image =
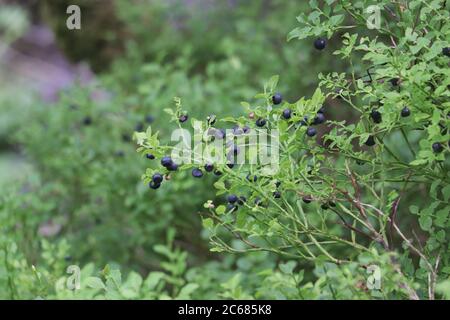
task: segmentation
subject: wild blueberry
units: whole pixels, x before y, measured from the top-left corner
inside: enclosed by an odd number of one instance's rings
[[[275,191],[273,194],[274,198],[278,199],[281,198],[281,193],[279,191]]]
[[[210,172],[212,172],[214,169],[214,165],[212,164],[207,163],[206,165],[205,163],[204,169],[205,167],[205,171]]]
[[[122,134],[122,140],[125,142],[129,142],[131,141],[131,137],[127,134],[126,133]]]
[[[306,133],[309,137],[313,137],[317,134],[317,130],[315,128],[311,127],[309,127],[306,132]]]
[[[365,143],[365,145],[370,146],[368,147],[374,146],[376,142],[375,143],[375,139],[374,136],[369,136]]]
[[[434,142],[432,146],[433,152],[437,153],[441,153],[444,149],[443,145],[441,143],[437,142],[435,144]]]
[[[238,201],[238,197],[236,195],[232,194],[233,195],[229,195],[227,198],[227,201],[230,203],[236,203]]]
[[[149,184],[149,186],[150,188],[155,190],[159,188],[161,185],[160,183],[156,183],[153,181],[152,180]]]
[[[188,119],[188,115],[181,115],[179,118],[179,122],[182,123],[186,122]]]
[[[401,111],[401,116],[404,117],[409,117],[411,113],[409,108],[408,107],[404,107]]]
[[[442,53],[446,56],[450,57],[450,47],[446,47],[442,49]]]
[[[178,164],[177,164],[173,162],[168,166],[166,168],[170,171],[177,171],[178,169]]]
[[[246,201],[247,200],[246,197],[242,196],[239,196],[238,203],[240,205],[244,205],[244,204]]]
[[[218,170],[215,170],[214,173],[216,176],[221,176],[222,174],[222,172]]]
[[[322,106],[317,112],[317,113],[321,113],[324,114],[325,112],[325,106]]]
[[[286,118],[286,120],[291,118],[291,110],[289,109],[285,109],[284,111],[283,109],[282,116],[285,120]]]
[[[304,196],[302,199],[304,203],[308,204],[312,202],[312,198],[309,196]]]
[[[121,150],[117,151],[115,152],[117,153],[115,153],[117,157],[124,157],[125,153]]]
[[[170,167],[173,163],[173,161],[170,157],[166,156],[161,159],[161,165],[167,168],[168,167]]]
[[[331,201],[329,201],[328,204],[330,207],[336,207],[336,206],[335,202]]]
[[[272,98],[272,101],[274,105],[279,105],[282,101],[282,95],[279,93],[275,93]]]
[[[249,133],[251,129],[250,128],[249,126],[244,126],[242,129],[244,133],[245,134]]]
[[[148,115],[145,117],[145,121],[150,124],[151,123],[154,121],[154,117],[150,115]]]
[[[328,210],[328,208],[329,208],[327,204],[322,204],[321,207],[322,210]]]
[[[325,117],[323,113],[317,113],[317,114],[314,119],[312,124],[314,125],[318,125],[324,123],[325,121]]]
[[[280,180],[279,182],[278,180],[275,184],[276,187],[278,188],[281,184]]]
[[[146,158],[152,160],[156,159],[154,158],[156,157],[152,154],[148,153],[147,155],[146,153]]]
[[[161,174],[157,173],[155,173],[152,177],[152,181],[155,183],[160,184],[163,180],[163,176]]]
[[[400,79],[398,78],[394,78],[390,79],[390,82],[392,86],[397,86],[399,85]]]
[[[234,163],[227,163],[227,167],[231,169],[234,167]]]
[[[229,203],[227,206],[227,212],[233,212],[239,209],[238,208],[236,205]]]
[[[198,168],[194,168],[192,171],[192,176],[196,178],[201,178],[203,176],[203,172],[199,169]]]
[[[322,50],[326,47],[327,41],[325,38],[319,38],[314,41],[314,47],[318,50]]]
[[[251,182],[256,182],[257,180],[257,176],[255,175],[251,176],[249,173],[246,177],[247,180]]]
[[[83,124],[86,126],[88,126],[92,124],[92,118],[88,116],[83,119]]]
[[[382,114],[378,111],[374,109],[373,111],[372,109],[370,116],[374,122],[378,124],[382,122]]]
[[[260,119],[257,119],[256,124],[256,126],[260,127],[264,127],[266,124],[266,120],[262,118],[258,118]]]
[[[144,124],[142,122],[138,122],[140,123],[137,123],[135,127],[135,131],[140,132],[142,132],[144,129]]]

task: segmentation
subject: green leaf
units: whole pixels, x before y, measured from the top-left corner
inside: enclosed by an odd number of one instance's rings
[[[86,279],[86,286],[87,286],[93,289],[101,289],[106,290],[106,286],[105,285],[101,279],[97,277],[90,277]]]

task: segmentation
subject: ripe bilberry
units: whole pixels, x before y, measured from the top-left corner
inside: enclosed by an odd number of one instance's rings
[[[233,195],[229,195],[227,198],[227,201],[230,203],[236,203],[238,201],[238,197],[236,195],[232,194]]]
[[[314,119],[312,124],[314,125],[318,125],[324,123],[325,121],[325,117],[323,113],[317,113],[317,114]]]
[[[282,95],[279,93],[275,93],[272,98],[272,103],[273,101],[274,105],[279,105],[282,101]]]
[[[408,107],[404,107],[401,111],[401,116],[404,117],[409,117],[411,113],[409,108]]]
[[[188,119],[188,115],[181,115],[179,118],[179,122],[182,123],[186,122]]]
[[[375,140],[374,136],[369,136],[365,143],[365,145],[370,146],[370,147],[375,145]]]
[[[163,180],[163,176],[159,173],[155,173],[152,177],[152,181],[155,183],[160,184]]]
[[[446,56],[450,57],[450,47],[446,47],[442,49],[442,53]]]
[[[309,137],[313,137],[317,134],[317,130],[315,128],[311,127],[309,127],[306,132],[306,133]]]
[[[148,153],[147,155],[146,153],[146,158],[152,160],[156,159],[154,158],[156,157],[152,154]]]
[[[264,127],[266,124],[266,120],[262,118],[258,118],[260,119],[257,119],[256,124],[256,126],[260,127]]]
[[[312,198],[309,196],[304,196],[302,199],[304,203],[308,204],[312,202]]]
[[[286,120],[291,118],[291,109],[285,109],[284,111],[283,109],[282,116],[285,120],[286,118]]]
[[[378,111],[374,109],[373,111],[372,109],[370,116],[374,122],[378,124],[382,122],[382,114]]]
[[[441,143],[437,142],[435,144],[434,142],[432,146],[433,152],[437,153],[441,153],[444,149],[443,145]]]
[[[210,172],[212,172],[214,169],[214,165],[212,164],[207,163],[206,165],[205,163],[204,169],[205,167],[205,171]]]
[[[319,38],[314,41],[314,47],[318,50],[322,50],[326,47],[327,43],[327,40],[324,38]]]
[[[155,190],[159,188],[161,185],[160,183],[156,183],[153,181],[152,180],[149,184],[149,186],[150,188]]]
[[[170,167],[173,163],[173,161],[170,157],[166,156],[161,159],[161,164],[162,166],[168,168],[166,167]]]
[[[192,176],[196,178],[201,178],[203,176],[203,172],[199,169],[198,168],[194,168],[192,171]]]

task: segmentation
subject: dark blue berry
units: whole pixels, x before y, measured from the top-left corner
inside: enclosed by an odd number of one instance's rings
[[[205,171],[210,172],[212,172],[214,169],[214,165],[212,164],[206,163],[204,167]]]
[[[131,141],[131,137],[127,134],[123,133],[125,134],[122,134],[122,140],[125,142],[129,142]]]
[[[227,206],[227,212],[233,212],[237,210],[238,210],[238,206],[237,206],[233,204],[229,203]]]
[[[279,93],[275,93],[272,98],[272,101],[274,105],[277,105],[281,104],[282,100],[282,95]]]
[[[140,122],[138,123],[137,123],[135,127],[135,131],[140,132],[142,132],[144,129],[144,124]]]
[[[154,117],[150,115],[148,115],[145,117],[145,121],[150,124],[153,123],[154,119]]]
[[[234,163],[227,163],[227,167],[231,169],[234,167]]]
[[[198,168],[194,168],[192,171],[192,176],[196,178],[201,178],[203,176],[203,172],[199,169]]]
[[[244,133],[245,134],[249,133],[251,129],[250,128],[249,126],[244,126],[242,129]]]
[[[173,160],[170,157],[166,156],[161,159],[161,165],[167,168],[168,167],[172,165],[173,164]]]
[[[214,173],[216,176],[221,176],[222,174],[222,172],[218,170],[215,170]]]
[[[92,124],[92,118],[88,116],[83,119],[83,124],[86,126],[88,126]]]
[[[365,145],[370,146],[368,147],[374,146],[376,142],[375,143],[375,139],[374,136],[369,136],[365,143]]]
[[[323,113],[317,113],[317,114],[314,119],[312,124],[314,125],[318,125],[324,123],[325,121],[325,117]]]
[[[262,118],[260,118],[256,120],[256,126],[260,127],[264,127],[266,124],[266,120]]]
[[[188,115],[181,115],[179,118],[179,122],[182,123],[186,122],[188,119]]]
[[[325,108],[323,105],[318,111],[317,113],[321,113],[324,114],[325,112]]]
[[[291,118],[291,110],[289,109],[285,109],[284,111],[283,109],[282,117],[287,120]]]
[[[433,152],[437,153],[441,153],[444,149],[443,145],[441,143],[437,142],[435,144],[434,142],[432,146]]]
[[[257,176],[255,175],[251,176],[251,174],[248,174],[246,177],[247,180],[251,182],[256,182],[257,180]]]
[[[450,57],[450,47],[446,47],[442,49],[442,52],[445,56]]]
[[[274,198],[278,199],[281,198],[281,193],[279,191],[275,191],[273,194]]]
[[[382,122],[382,114],[378,111],[374,109],[373,111],[372,109],[370,116],[374,122],[378,124]]]
[[[409,108],[408,107],[404,107],[401,111],[401,116],[404,117],[409,117],[411,113]]]
[[[327,41],[327,40],[323,38],[319,38],[314,41],[314,47],[318,50],[322,50],[326,47]]]
[[[328,208],[329,208],[327,204],[322,204],[321,207],[322,210],[328,210]]]
[[[302,198],[303,202],[307,204],[311,203],[312,202],[312,198],[310,196],[306,196]]]
[[[389,80],[392,86],[398,86],[400,81],[400,79],[398,78],[393,78]]]
[[[309,137],[313,137],[317,134],[317,130],[315,128],[311,127],[309,127],[306,132],[306,133]]]
[[[155,158],[155,156],[154,155],[149,153],[150,154],[146,154],[146,158],[152,160],[156,159]]]
[[[160,184],[163,180],[163,176],[161,174],[157,173],[155,173],[152,177],[152,181],[155,183]]]
[[[166,168],[170,171],[177,171],[178,169],[178,164],[177,164],[173,162],[168,166]]]
[[[160,183],[156,183],[153,181],[152,180],[149,184],[149,186],[150,188],[155,190],[159,188],[161,185]]]
[[[246,197],[242,196],[240,196],[238,200],[238,204],[241,205],[245,205],[243,204],[247,201]]]
[[[229,195],[227,198],[227,201],[230,203],[236,203],[238,201],[238,197],[236,195],[232,194],[233,195]]]

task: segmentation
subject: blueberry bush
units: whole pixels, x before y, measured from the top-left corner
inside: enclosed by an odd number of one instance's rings
[[[32,166],[31,172],[5,187],[0,197],[0,299],[450,299],[450,172],[450,154],[449,1],[377,1],[324,0],[297,3],[283,0],[226,2],[210,6],[163,1],[111,1],[114,25],[88,25],[89,38],[61,28],[65,11],[44,0],[42,16],[54,30],[59,46],[75,61],[86,60],[98,74],[90,84],[76,83],[62,92],[54,104],[33,97],[24,102],[10,99],[11,89],[0,90],[0,117],[15,120],[0,128],[1,138]],[[188,164],[175,156],[180,146],[171,137],[175,129],[184,129],[206,149],[222,143],[221,162],[212,157]],[[271,164],[251,163],[252,135],[266,133],[277,148],[269,151]],[[95,3],[77,1],[90,16],[99,13]],[[10,112],[12,102],[20,112]]]

